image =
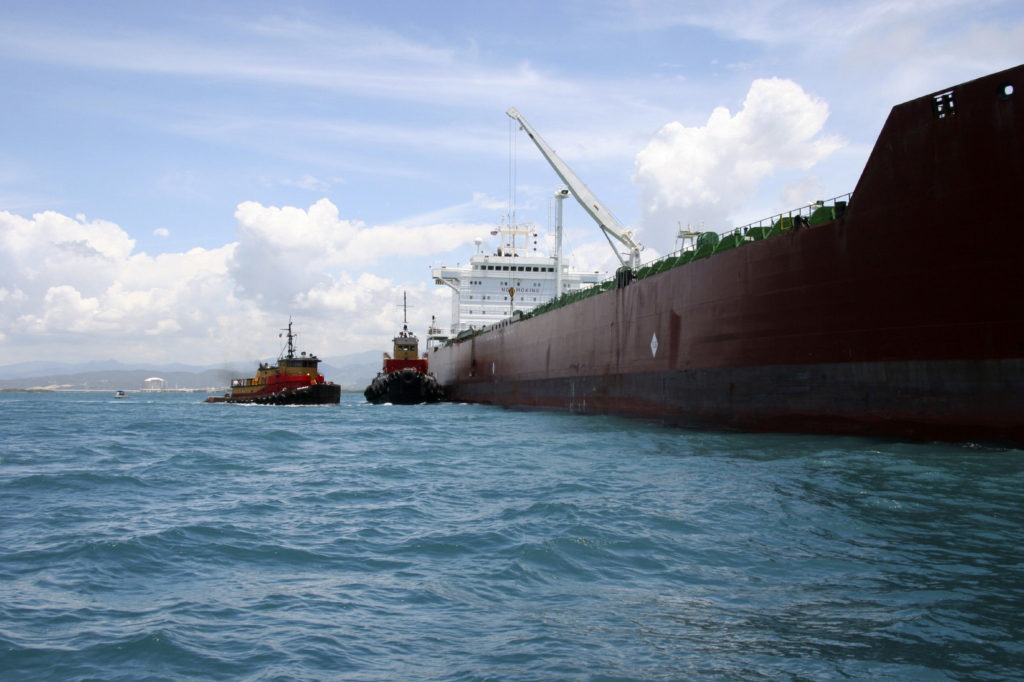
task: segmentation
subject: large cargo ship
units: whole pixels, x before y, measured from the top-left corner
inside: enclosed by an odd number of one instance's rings
[[[758,431],[880,435],[918,440],[993,442],[1024,448],[1024,231],[1016,201],[1024,192],[1024,65],[894,106],[851,196],[708,239],[643,268],[626,262],[615,279],[478,329],[467,330],[430,349],[431,367],[451,400],[648,418],[686,427]]]

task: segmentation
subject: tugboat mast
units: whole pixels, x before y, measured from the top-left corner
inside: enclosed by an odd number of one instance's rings
[[[292,333],[292,321],[290,317],[287,329],[282,329],[281,331],[287,331],[287,352],[285,356],[286,359],[294,359],[294,346],[293,341],[296,335]]]
[[[407,314],[407,292],[403,291],[403,327],[400,336],[406,336],[408,331]]]

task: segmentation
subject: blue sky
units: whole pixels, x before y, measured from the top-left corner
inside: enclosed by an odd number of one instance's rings
[[[96,360],[214,363],[274,356],[277,329],[293,316],[304,347],[326,357],[386,347],[402,313],[395,304],[409,291],[413,327],[422,331],[432,313],[447,322],[449,294],[429,281],[429,265],[462,263],[508,208],[510,151],[514,151],[516,215],[544,229],[557,178],[525,137],[514,134],[504,110],[516,107],[647,247],[647,259],[672,249],[675,225],[700,224],[719,230],[852,189],[885,117],[894,104],[1024,61],[1024,4],[1008,1],[766,2],[519,2],[515,3],[331,2],[8,2],[0,4],[0,249],[0,365],[29,360]],[[611,269],[615,256],[581,210],[567,205],[568,244],[579,268]]]

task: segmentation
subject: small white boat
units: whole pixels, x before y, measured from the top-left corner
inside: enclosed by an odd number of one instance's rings
[[[114,397],[120,399],[127,398],[127,393],[123,390],[119,390],[115,392]]]

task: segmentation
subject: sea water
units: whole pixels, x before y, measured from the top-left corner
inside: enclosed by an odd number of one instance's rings
[[[678,430],[608,417],[516,411],[477,405],[372,406],[350,393],[336,406],[283,407],[204,404],[198,394],[165,394],[0,394],[0,678],[7,680],[825,680],[1000,680],[1024,677],[1024,452],[966,445],[916,444],[853,438],[734,434]]]

